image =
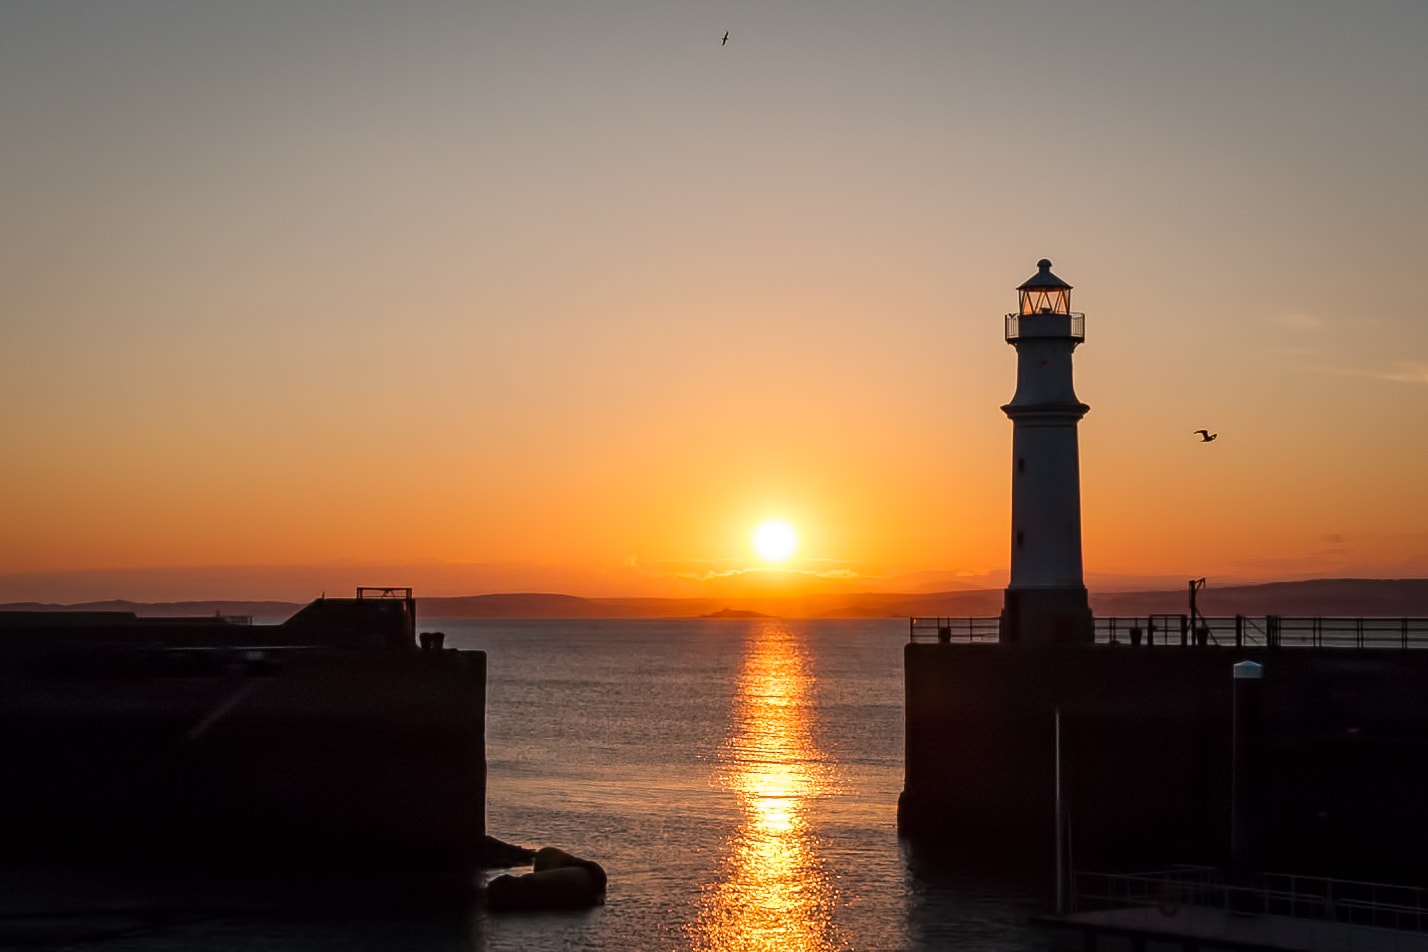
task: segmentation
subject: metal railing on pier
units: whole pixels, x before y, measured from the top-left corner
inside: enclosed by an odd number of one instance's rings
[[[910,618],[910,641],[934,641],[966,643],[987,642],[994,643],[999,641],[999,617],[987,617],[935,618]]]
[[[1265,872],[1242,884],[1228,885],[1217,870],[1209,867],[1181,866],[1139,874],[1073,873],[1071,896],[1074,912],[1143,906],[1158,908],[1163,916],[1175,916],[1182,907],[1223,911],[1227,913],[1316,920],[1400,932],[1428,933],[1428,890],[1410,886]]]
[[[1193,623],[1189,615],[1157,614],[1145,616],[1099,616],[1094,619],[1094,637],[1096,644],[1142,646],[1171,646],[1296,647],[1372,649],[1428,649],[1428,618],[1400,617],[1334,617],[1258,616],[1196,617]],[[995,643],[999,641],[999,618],[994,617],[915,617],[910,619],[910,640],[914,642],[973,643]]]

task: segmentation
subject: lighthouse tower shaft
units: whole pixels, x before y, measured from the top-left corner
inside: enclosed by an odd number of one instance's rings
[[[1021,286],[1019,312],[1006,316],[1006,340],[1016,348],[1018,365],[1016,394],[1002,409],[1013,422],[1011,571],[1000,624],[1003,643],[1088,643],[1094,640],[1094,627],[1084,583],[1081,544],[1078,423],[1089,407],[1078,400],[1073,388],[1072,353],[1084,338],[1084,315],[1070,311],[1070,287],[1050,272],[1050,261],[1041,260],[1038,274]]]

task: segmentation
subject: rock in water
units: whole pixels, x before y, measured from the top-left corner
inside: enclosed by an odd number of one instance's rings
[[[533,872],[519,876],[503,875],[492,880],[486,888],[486,906],[492,911],[532,911],[585,909],[604,903],[607,878],[599,863],[577,857],[556,848],[547,847],[537,851],[533,861]]]
[[[478,856],[480,867],[486,869],[507,868],[526,865],[532,863],[534,856],[534,850],[505,842],[487,834],[484,838]]]
[[[538,872],[567,868],[578,868],[586,870],[596,883],[603,900],[607,879],[606,873],[599,863],[572,855],[555,847],[543,847],[537,851],[533,859],[533,871]]]

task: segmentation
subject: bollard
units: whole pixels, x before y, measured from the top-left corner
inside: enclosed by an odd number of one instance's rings
[[[1253,871],[1258,859],[1261,790],[1260,745],[1263,700],[1263,670],[1260,664],[1250,661],[1243,661],[1233,665],[1231,841],[1231,873],[1234,880],[1241,881]]]

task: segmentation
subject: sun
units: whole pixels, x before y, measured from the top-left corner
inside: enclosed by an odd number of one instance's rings
[[[758,526],[753,535],[753,546],[760,557],[766,562],[775,563],[786,561],[797,550],[798,536],[793,527],[783,520],[771,519]]]

